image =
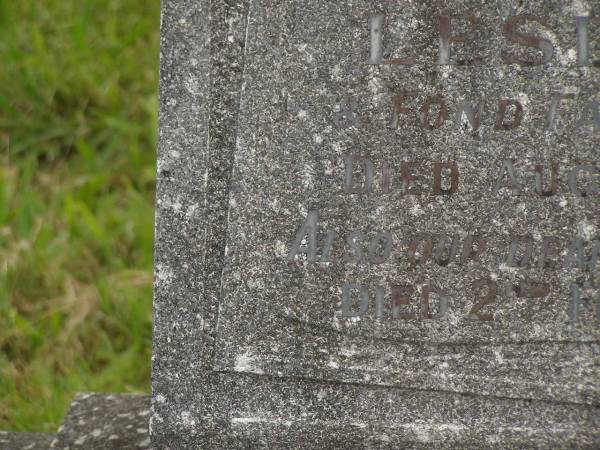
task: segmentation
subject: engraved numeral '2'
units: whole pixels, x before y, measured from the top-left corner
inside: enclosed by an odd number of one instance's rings
[[[473,284],[474,291],[487,286],[487,294],[476,303],[475,303],[469,313],[469,318],[474,320],[485,321],[494,321],[493,314],[480,312],[485,306],[491,303],[495,300],[497,293],[497,283],[489,278],[485,278],[477,281]]]

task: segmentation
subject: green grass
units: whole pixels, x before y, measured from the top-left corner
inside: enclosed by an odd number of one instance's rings
[[[147,392],[149,388],[151,345],[151,286],[158,57],[159,0],[0,0],[0,429],[26,431],[56,431],[76,391]]]

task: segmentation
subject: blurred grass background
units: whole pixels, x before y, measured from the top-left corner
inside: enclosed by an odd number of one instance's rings
[[[0,430],[56,431],[76,391],[149,391],[151,344],[151,287],[159,22],[159,0],[0,0]]]

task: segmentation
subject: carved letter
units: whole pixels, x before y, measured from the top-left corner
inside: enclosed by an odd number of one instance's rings
[[[370,191],[372,186],[374,175],[374,167],[372,163],[369,159],[351,155],[346,155],[344,158],[345,171],[344,182],[344,192],[352,194],[355,193],[366,193]],[[354,173],[354,162],[360,163],[364,173],[364,179],[361,186],[355,186]]]
[[[562,100],[573,100],[576,96],[573,94],[569,94],[557,93],[552,96],[551,101],[550,107],[548,111],[547,117],[546,128],[548,130],[555,130],[555,126],[558,112]]]
[[[600,255],[600,241],[596,240],[592,241],[592,249],[590,259],[586,261],[584,247],[584,243],[581,238],[577,238],[572,241],[565,257],[564,264],[564,268],[567,269],[573,267],[573,257],[575,257],[575,263],[576,267],[582,270],[586,270],[594,271]]]
[[[590,49],[588,33],[589,16],[581,16],[575,17],[577,40],[577,66],[590,66],[589,60],[590,56]],[[597,66],[599,61],[594,61],[591,65]]]
[[[473,132],[477,132],[480,126],[483,113],[484,103],[482,99],[477,106],[477,112],[475,112],[470,102],[465,99],[458,104],[457,109],[455,116],[455,125],[460,129],[462,125],[462,119],[463,115],[465,115],[471,127]]]
[[[486,247],[486,243],[483,237],[469,234],[467,237],[463,246],[463,249],[461,257],[461,263],[465,264],[470,260],[477,261],[479,257],[484,251]],[[477,242],[477,249],[472,248],[475,241]]]
[[[472,285],[474,290],[486,287],[487,291],[486,295],[477,302],[472,308],[469,313],[469,319],[483,321],[493,321],[494,319],[492,313],[481,313],[480,310],[487,305],[491,303],[495,300],[497,293],[497,283],[489,278],[485,278],[477,281]]]
[[[463,35],[453,36],[451,31],[452,27],[452,19],[464,18],[473,26],[479,23],[479,19],[474,15],[468,15],[457,15],[456,16],[442,15],[439,18],[439,33],[440,37],[439,42],[439,48],[438,65],[467,65],[473,63],[480,63],[482,58],[475,58],[469,61],[465,60],[461,60],[456,63],[451,62],[451,42],[459,42],[464,43],[473,41],[473,39]]]
[[[523,108],[521,104],[517,100],[509,99],[500,99],[499,102],[499,108],[497,118],[494,129],[497,130],[508,130],[515,129],[519,127],[522,121],[523,117]],[[505,123],[505,118],[508,105],[513,105],[515,108],[514,116],[512,122]]]
[[[381,14],[369,17],[370,43],[370,56],[368,64],[381,64],[383,60],[383,25],[385,16]]]
[[[590,100],[586,105],[583,110],[581,116],[575,125],[579,128],[587,126],[592,124],[595,132],[600,131],[600,104],[595,100]],[[590,113],[591,115],[591,121],[590,118]]]
[[[433,251],[433,258],[436,263],[441,266],[447,266],[452,260],[455,256],[457,252],[458,244],[458,236],[451,237],[444,234],[439,237],[439,239],[437,242]],[[448,253],[446,257],[444,257],[444,253]]]
[[[434,96],[428,97],[424,103],[421,108],[421,124],[422,128],[426,128],[433,129],[440,128],[448,117],[448,110],[445,102],[442,97],[438,95],[439,96]],[[429,121],[430,106],[435,103],[439,105],[439,112],[435,122],[431,124]]]
[[[414,64],[415,62],[414,58],[390,59],[383,60],[384,47],[383,42],[383,27],[385,19],[385,14],[379,14],[369,17],[370,43],[370,56],[368,64],[410,65]]]
[[[440,290],[434,287],[428,286],[423,286],[421,296],[421,314],[423,319],[440,319],[446,314],[448,310],[449,298],[447,294]],[[429,298],[431,293],[435,293],[438,297],[438,306],[436,314],[431,314],[430,309]]]
[[[381,232],[369,243],[368,250],[369,259],[372,264],[381,264],[385,262],[389,257],[392,249],[393,243],[392,236],[390,232]],[[383,250],[382,255],[378,254],[378,249],[380,246],[382,243]]]
[[[458,189],[459,181],[459,177],[458,168],[456,164],[450,163],[434,163],[434,195],[450,195],[455,193]],[[450,169],[450,189],[442,189],[442,169]]]
[[[410,188],[411,182],[415,180],[414,174],[411,170],[416,166],[416,163],[410,162],[401,162],[401,168],[400,172],[402,183],[402,192],[405,194],[418,194],[417,191]]]
[[[521,268],[528,267],[533,251],[533,238],[517,236],[512,238],[510,243],[509,252],[506,262],[507,265],[511,267],[517,267]],[[521,245],[525,246],[522,250],[522,255],[518,257],[519,250],[521,249]]]
[[[539,267],[542,269],[554,269],[557,267],[557,263],[556,259],[549,259],[553,255],[558,257],[560,253],[557,248],[560,243],[559,239],[555,237],[549,236],[545,236],[542,242],[542,247],[541,254],[539,262]]]
[[[317,243],[318,217],[319,214],[317,210],[310,210],[305,221],[298,231],[297,231],[295,239],[290,249],[287,259],[289,261],[293,261],[298,254],[305,254],[309,262],[317,262]],[[303,243],[307,237],[306,244]]]
[[[345,283],[342,288],[342,317],[359,317],[365,315],[368,309],[369,299],[369,295],[367,287],[363,286],[359,286],[354,284],[349,283]],[[360,305],[358,311],[352,311],[351,295],[351,290],[360,290]]]
[[[568,183],[571,193],[585,197],[590,195],[594,195],[598,193],[598,189],[595,185],[590,185],[586,186],[585,190],[581,191],[577,190],[577,179],[579,172],[585,171],[591,174],[597,174],[598,172],[596,169],[590,166],[578,165],[568,173]]]
[[[518,32],[517,28],[528,20],[537,22],[543,25],[546,25],[539,19],[530,15],[525,14],[512,17],[503,24],[503,34],[511,41],[527,47],[536,48],[542,51],[543,56],[541,62],[520,60],[513,56],[507,54],[503,52],[502,59],[507,64],[511,64],[515,63],[526,66],[537,65],[548,63],[551,59],[554,52],[554,48],[552,42],[545,38],[540,38],[533,35]]]
[[[388,162],[383,162],[381,168],[381,188],[383,193],[390,193],[391,191],[391,179],[390,166]]]
[[[511,161],[507,159],[503,161],[502,167],[497,181],[494,186],[494,190],[497,195],[502,187],[511,187],[514,193],[518,196],[521,192],[521,187],[516,175],[513,165]],[[506,186],[503,185],[505,173],[507,175],[510,181],[510,185]]]
[[[411,241],[408,254],[409,258],[413,264],[424,264],[430,257],[432,253],[433,245],[433,241],[431,235],[427,233],[425,233],[416,237]],[[421,241],[423,244],[423,249],[420,253],[418,249]]]
[[[375,315],[377,319],[382,319],[384,316],[384,288],[381,286],[377,286],[376,289],[376,313]]]
[[[575,283],[570,284],[571,294],[571,300],[569,310],[569,317],[572,323],[578,322],[579,316],[579,311],[581,306],[588,308],[590,307],[592,303],[590,298],[582,298],[581,293],[580,286]],[[596,296],[595,300],[596,304],[596,320],[600,323],[600,296]]]
[[[392,98],[393,106],[393,114],[391,124],[392,128],[398,128],[399,118],[400,114],[407,114],[411,111],[404,107],[404,100],[408,97],[417,95],[417,92],[401,91]]]
[[[392,288],[392,317],[395,319],[401,319],[405,320],[416,319],[416,314],[412,313],[402,313],[400,309],[401,306],[405,306],[410,304],[410,296],[413,291],[413,288],[409,286],[403,286],[394,285]]]
[[[360,243],[364,238],[363,234],[359,232],[352,232],[348,237],[346,241],[347,244],[350,248],[351,254],[345,254],[345,261],[351,263],[358,263],[362,261],[363,255],[363,250]]]
[[[558,169],[558,163],[552,163],[551,170],[551,180],[549,189],[544,189],[543,182],[544,165],[535,165],[535,191],[541,196],[551,196],[556,194],[557,187]]]

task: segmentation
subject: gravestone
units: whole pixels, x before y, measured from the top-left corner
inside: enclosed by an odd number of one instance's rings
[[[153,388],[151,434],[157,448],[232,447],[306,448],[414,445],[418,447],[591,445],[600,438],[600,265],[600,167],[597,147],[600,142],[600,19],[586,2],[365,1],[341,2],[259,0],[235,3],[170,0],[163,1],[154,317]]]

